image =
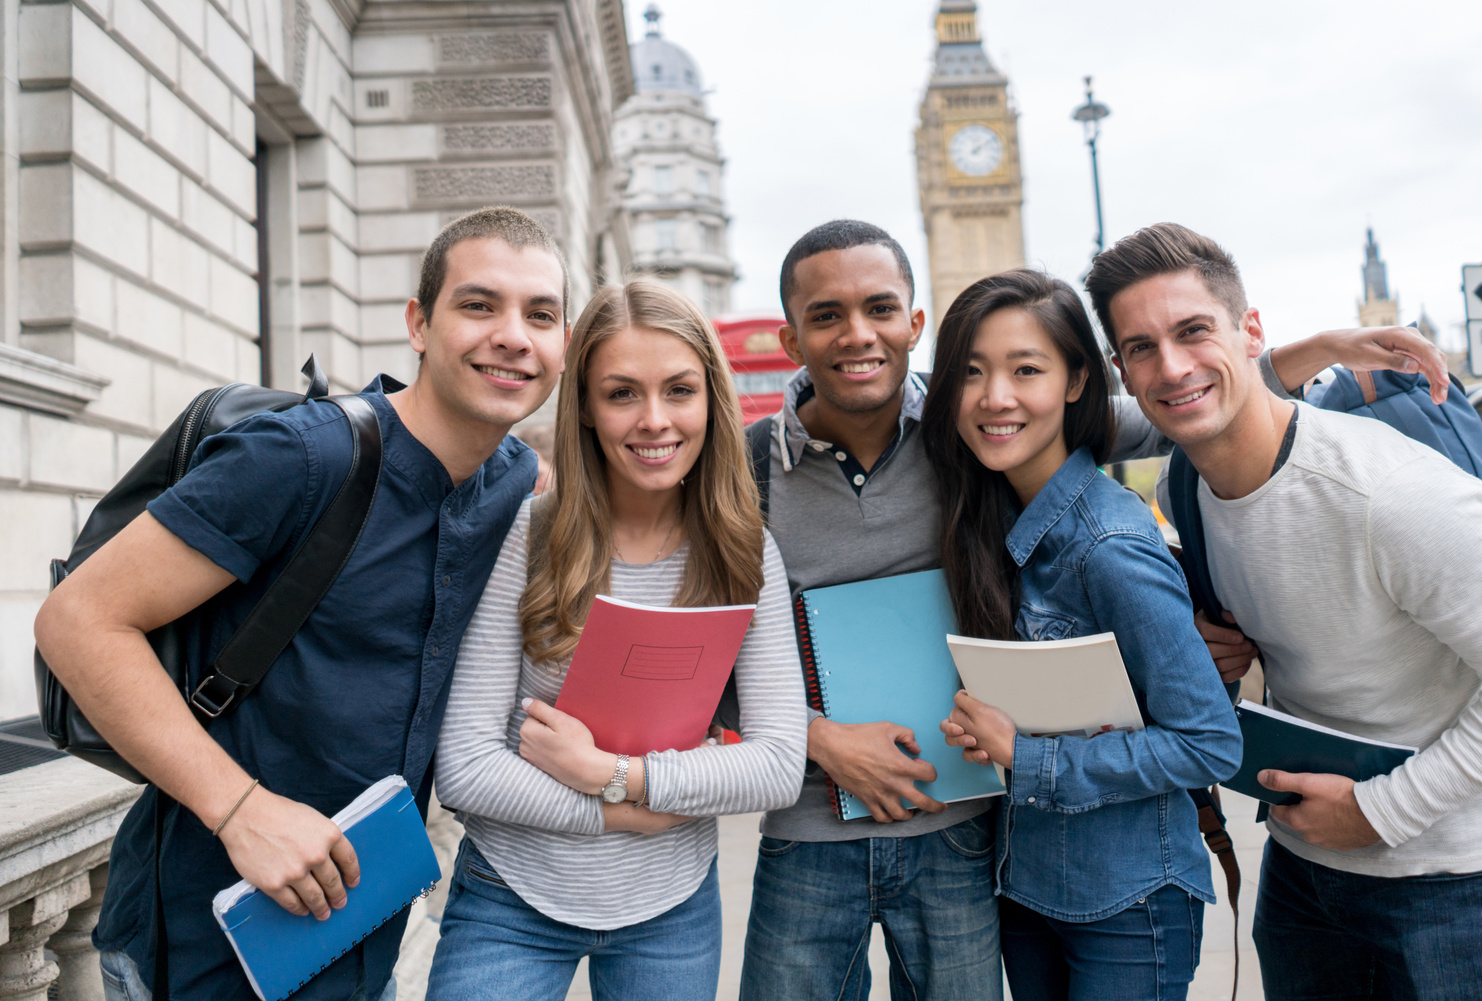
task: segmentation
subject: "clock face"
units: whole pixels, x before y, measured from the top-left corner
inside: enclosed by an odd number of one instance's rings
[[[952,137],[947,148],[953,165],[960,173],[974,177],[981,177],[992,173],[1002,161],[1003,151],[1002,141],[995,130],[983,125],[969,125],[958,130]]]

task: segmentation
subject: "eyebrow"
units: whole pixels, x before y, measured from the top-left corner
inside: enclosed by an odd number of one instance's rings
[[[1051,357],[1046,353],[1038,349],[1032,348],[1027,348],[1009,352],[1006,356],[1009,360],[1028,357],[1036,357],[1048,360]]]
[[[503,301],[505,297],[503,293],[484,285],[470,282],[455,287],[450,293],[450,298],[461,298],[467,296],[476,296],[495,301]],[[539,294],[528,298],[526,302],[527,308],[554,308],[560,312],[561,297],[550,294]]]
[[[619,373],[610,373],[603,376],[601,381],[607,382],[612,381],[636,385],[641,384],[642,380],[635,377]],[[695,368],[689,368],[667,377],[662,381],[672,382],[689,377],[694,377],[700,374]]]
[[[883,302],[900,302],[901,298],[897,292],[879,292],[864,298],[864,305],[871,305]],[[826,309],[840,309],[843,305],[839,300],[826,300],[809,303],[805,308],[804,312],[811,312]]]
[[[1193,324],[1198,323],[1213,327],[1216,323],[1215,317],[1211,314],[1196,314],[1185,318],[1175,323],[1171,328],[1174,331],[1179,331]]]

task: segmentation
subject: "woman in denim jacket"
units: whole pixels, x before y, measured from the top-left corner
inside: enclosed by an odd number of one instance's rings
[[[943,561],[961,629],[970,636],[1037,641],[1114,632],[1146,725],[1142,731],[1106,733],[1095,738],[1019,736],[1008,714],[961,692],[942,729],[969,760],[1009,767],[1008,794],[999,813],[997,875],[1005,969],[1016,1001],[1080,998],[1184,998],[1198,960],[1204,904],[1215,902],[1209,862],[1188,790],[1229,778],[1240,764],[1241,740],[1232,707],[1194,622],[1182,575],[1144,502],[1097,471],[1113,433],[1106,369],[1081,300],[1065,282],[1023,268],[980,280],[957,297],[941,324],[923,425],[926,448],[940,481],[943,510]]]

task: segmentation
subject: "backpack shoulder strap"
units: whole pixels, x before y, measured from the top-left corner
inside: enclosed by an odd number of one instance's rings
[[[1198,472],[1181,447],[1175,447],[1169,459],[1168,474],[1169,497],[1171,510],[1167,513],[1177,530],[1182,551],[1180,559],[1196,610],[1203,610],[1211,622],[1222,622],[1221,606],[1216,595],[1210,574],[1198,498]]]
[[[745,429],[749,447],[751,471],[758,490],[760,509],[765,524],[769,514],[769,488],[771,457],[771,441],[775,418],[772,414],[760,418]]]
[[[1237,930],[1235,937],[1235,958],[1234,981],[1232,985],[1232,1001],[1238,993],[1239,961],[1239,895],[1241,884],[1241,874],[1233,843],[1225,827],[1225,820],[1219,800],[1218,787],[1211,787],[1188,790],[1198,811],[1198,826],[1210,851],[1214,853],[1225,875],[1227,887],[1227,898],[1234,917],[1234,925]]]
[[[355,548],[367,520],[380,477],[382,445],[378,420],[373,406],[360,395],[327,398],[347,415],[352,439],[352,467],[334,498],[276,580],[271,584],[240,627],[233,634],[189,699],[192,706],[209,718],[219,716],[258,685],[333,584]]]

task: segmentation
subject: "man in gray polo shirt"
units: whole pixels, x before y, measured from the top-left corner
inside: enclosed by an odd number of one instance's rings
[[[838,724],[810,710],[807,775],[796,805],[764,816],[741,985],[742,1001],[867,997],[871,980],[866,956],[872,924],[880,921],[887,936],[893,999],[1001,998],[998,920],[992,875],[991,799],[943,805],[919,792],[913,781],[935,779],[932,765],[912,758],[918,735],[890,722]],[[796,241],[782,265],[783,347],[803,369],[788,385],[782,411],[772,417],[768,524],[782,554],[793,591],[930,569],[939,565],[940,525],[935,481],[926,459],[918,427],[926,388],[907,363],[924,325],[924,313],[912,308],[914,284],[906,253],[885,231],[861,221],[839,220],[817,227]],[[1323,335],[1287,349],[1281,375],[1295,387],[1334,360],[1380,368],[1387,360],[1371,331]],[[1119,431],[1113,456],[1118,461],[1166,453],[1171,445],[1150,427],[1134,400],[1118,397]],[[874,819],[840,822],[829,804],[826,775],[860,799]],[[1214,656],[1249,661],[1250,649],[1238,632],[1200,624]],[[1262,372],[1272,390],[1285,395],[1268,353],[1261,358]]]

